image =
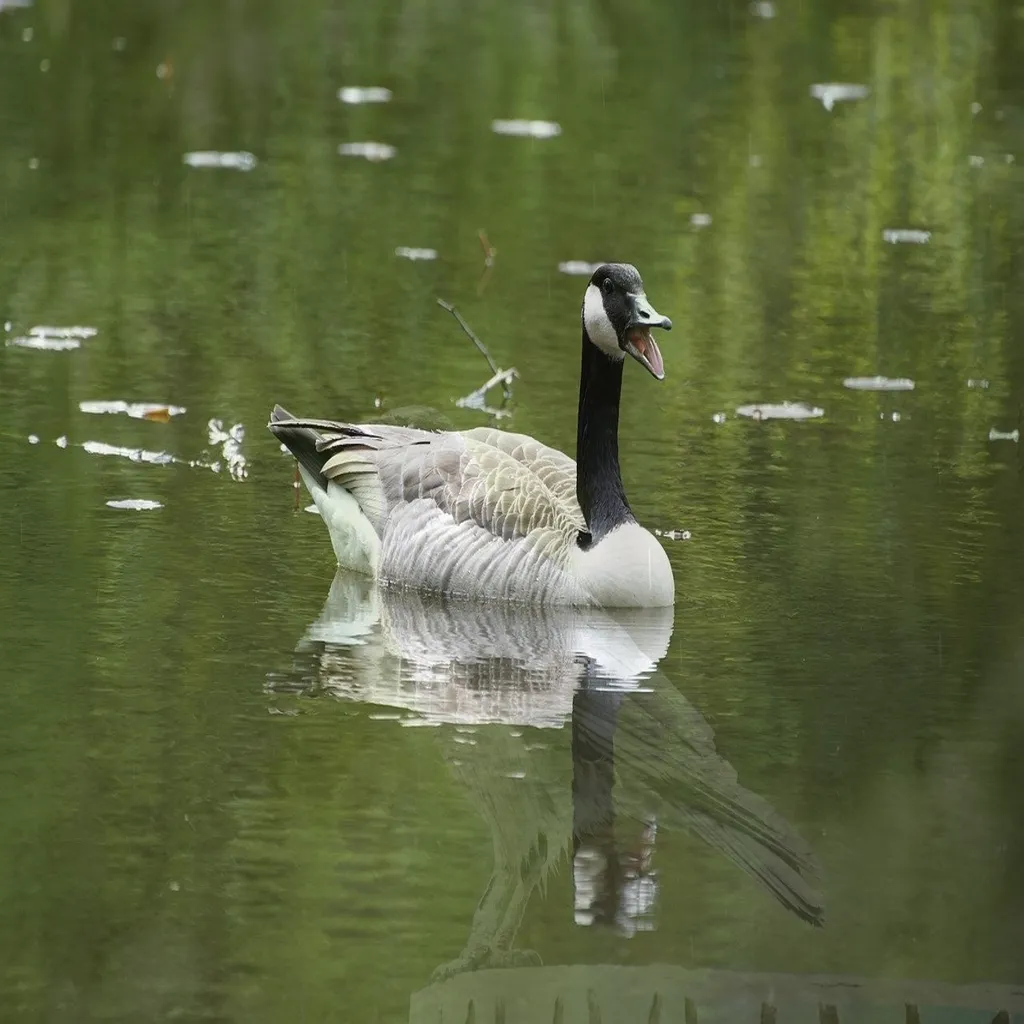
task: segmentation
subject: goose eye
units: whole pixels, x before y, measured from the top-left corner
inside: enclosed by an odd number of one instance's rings
[[[607,296],[613,295],[614,289],[614,285],[610,278],[606,278],[603,283],[602,286],[603,293]]]

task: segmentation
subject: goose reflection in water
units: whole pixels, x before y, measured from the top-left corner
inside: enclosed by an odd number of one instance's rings
[[[296,648],[294,671],[268,679],[272,691],[313,692],[398,710],[403,723],[452,726],[438,731],[444,754],[492,831],[495,865],[476,912],[463,955],[437,972],[442,977],[468,970],[534,962],[532,954],[511,948],[531,895],[566,853],[572,860],[577,924],[613,926],[626,934],[651,927],[657,884],[650,862],[658,828],[682,829],[698,836],[766,889],[787,909],[815,926],[823,922],[823,904],[812,882],[819,872],[811,849],[765,800],[741,786],[734,768],[716,752],[713,732],[699,713],[657,669],[671,638],[673,609],[614,611],[470,604],[378,587],[366,579],[338,571],[321,613]],[[559,730],[571,723],[571,765],[555,743],[538,743],[536,729]]]

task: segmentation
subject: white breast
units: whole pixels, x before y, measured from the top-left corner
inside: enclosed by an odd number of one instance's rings
[[[576,549],[572,555],[572,571],[591,595],[595,604],[604,607],[665,607],[674,604],[674,580],[668,557],[658,540],[638,523],[622,524],[589,549]]]

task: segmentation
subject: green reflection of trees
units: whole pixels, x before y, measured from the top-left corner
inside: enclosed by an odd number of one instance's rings
[[[923,795],[913,782],[972,720],[981,744],[1005,712],[990,664],[1019,612],[1019,479],[1013,451],[986,443],[990,425],[1013,425],[1024,384],[1020,250],[1024,221],[1020,104],[1021,30],[1011,2],[782,5],[774,21],[750,19],[745,3],[694,5],[577,0],[531,5],[442,3],[101,5],[42,0],[33,11],[0,14],[0,91],[19,100],[1,110],[0,304],[20,328],[40,321],[97,323],[101,337],[68,359],[0,350],[0,389],[5,401],[5,526],[18,529],[0,584],[12,672],[9,750],[19,785],[1,797],[8,840],[0,844],[6,991],[27,1011],[93,997],[113,1015],[141,996],[108,979],[163,974],[168,998],[254,1019],[280,1019],[301,991],[324,1018],[341,995],[400,1014],[406,993],[459,944],[459,919],[408,933],[401,978],[379,963],[387,933],[324,936],[318,903],[439,866],[395,833],[375,876],[346,832],[386,841],[381,806],[411,817],[425,803],[466,831],[476,827],[415,737],[393,754],[370,732],[345,729],[346,746],[329,742],[341,712],[325,707],[286,724],[267,717],[261,677],[314,615],[327,580],[324,539],[280,514],[291,500],[287,468],[258,430],[272,402],[366,418],[378,393],[389,406],[431,402],[470,424],[449,402],[481,382],[482,364],[432,302],[437,293],[455,301],[501,359],[523,371],[513,426],[572,447],[580,281],[556,274],[559,259],[631,258],[674,321],[664,386],[626,380],[627,484],[645,521],[694,530],[693,543],[671,547],[680,583],[680,629],[667,665],[709,716],[739,773],[858,850],[858,830],[915,822],[854,864],[833,848],[845,877],[867,886],[883,857],[903,858],[886,898],[914,902],[915,840],[931,821],[976,802],[971,785]],[[146,484],[168,504],[159,521],[117,523],[97,511],[108,496],[137,487],[143,468],[15,445],[14,435],[97,437],[194,454],[212,414],[246,422],[255,473],[244,489],[198,473],[153,470]],[[995,910],[985,937],[951,952],[949,918],[936,919],[934,946],[895,967],[978,976],[1008,972],[1009,927]],[[92,397],[165,398],[190,406],[187,420],[165,427],[82,420],[76,403]],[[699,956],[769,960],[783,948],[810,971],[820,953],[795,938],[735,939],[739,923]],[[461,862],[439,886],[393,906],[392,921],[440,914],[477,891]],[[801,399],[826,407],[823,423],[755,424],[735,420],[735,405],[759,399]],[[249,148],[262,162],[252,175],[192,171],[180,163],[184,150]],[[554,117],[565,133],[549,143],[490,134],[492,117]],[[855,929],[820,955],[881,971],[887,949]],[[810,82],[864,81],[871,98],[826,112],[807,94]],[[917,379],[912,395],[844,393],[843,376],[878,373]],[[398,158],[381,166],[340,159],[336,144],[362,138],[394,143]],[[393,87],[389,107],[343,109],[333,95],[346,82]],[[480,226],[500,250],[494,279],[478,296]],[[1011,801],[1008,783],[977,826],[994,844]],[[438,263],[406,266],[391,255],[396,244],[436,246]],[[927,246],[886,246],[885,227],[929,228]],[[977,861],[965,857],[963,874],[929,881],[970,893]],[[998,879],[1021,852],[1017,833],[985,874]],[[1001,726],[1000,751],[1019,742],[1019,729]],[[863,897],[849,881],[838,914]],[[697,921],[712,926],[723,908],[702,907]],[[947,837],[947,867],[967,840]],[[1003,753],[999,779],[1014,778],[1015,761]],[[694,212],[711,213],[711,227],[691,229]],[[879,796],[879,772],[900,784]]]

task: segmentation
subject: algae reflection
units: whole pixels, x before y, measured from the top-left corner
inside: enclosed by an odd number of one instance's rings
[[[812,850],[765,800],[741,786],[731,765],[717,753],[712,730],[700,714],[657,669],[672,633],[672,609],[620,612],[475,605],[377,587],[362,578],[338,572],[321,613],[297,646],[292,672],[269,677],[272,692],[317,693],[391,709],[397,725],[438,725],[438,747],[492,832],[494,869],[477,907],[462,954],[435,972],[436,979],[469,970],[536,962],[535,954],[514,948],[517,931],[532,895],[565,856],[572,861],[576,924],[611,926],[626,934],[653,927],[658,879],[651,863],[659,829],[683,829],[701,838],[773,895],[783,907],[812,924],[822,924],[825,908],[813,881],[820,874]],[[560,730],[570,723],[571,758],[561,744],[535,742],[540,730]]]

